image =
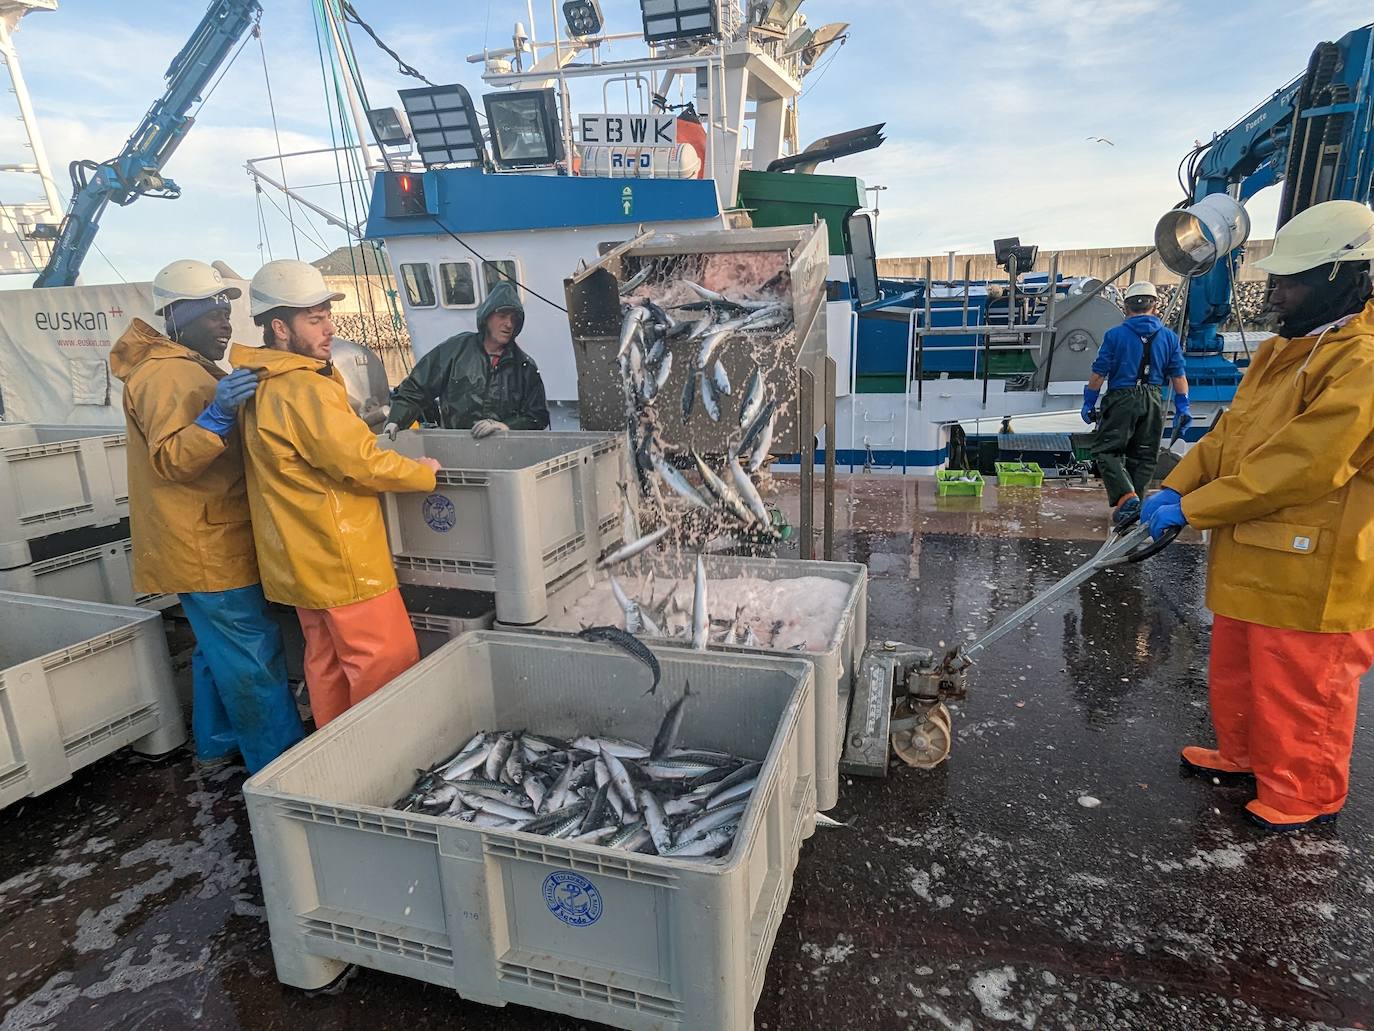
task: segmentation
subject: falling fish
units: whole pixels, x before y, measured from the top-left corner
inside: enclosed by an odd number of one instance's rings
[[[638,540],[642,535],[637,509],[630,501],[629,490],[625,483],[619,482],[618,486],[622,496],[622,517],[623,535],[632,540]]]
[[[762,430],[750,456],[748,470],[751,473],[757,472],[767,459],[771,451],[776,413],[772,413]]]
[[[685,706],[690,693],[690,682],[685,682],[682,696],[671,705],[661,724],[650,751],[649,759],[658,760],[667,756],[676,744],[685,713]]]
[[[754,441],[766,426],[767,422],[776,410],[777,404],[776,399],[770,398],[756,418],[750,423],[738,445],[737,451],[741,454],[748,453]]]
[[[640,633],[643,628],[643,623],[638,604],[629,598],[616,578],[612,574],[609,579],[612,592],[624,615],[626,632],[633,635]]]
[[[778,306],[778,301],[766,300],[735,299],[708,289],[692,281],[684,281],[686,285],[699,295],[702,299],[712,304],[750,311],[756,311]]]
[[[767,509],[749,475],[739,464],[733,453],[728,459],[728,463],[734,488],[747,508],[760,523],[768,525],[770,521]]]
[[[666,461],[660,458],[654,461],[654,469],[662,481],[676,494],[684,500],[688,502],[691,507],[709,511],[711,506],[706,502],[679,471]]]
[[[692,616],[692,647],[696,650],[705,650],[708,642],[709,626],[709,615],[707,607],[707,594],[706,577],[702,555],[698,554],[696,563],[694,597]]]
[[[702,370],[707,369],[716,352],[723,342],[735,335],[739,325],[736,321],[718,325],[702,338],[697,357],[697,367]]]
[[[715,396],[713,388],[705,373],[698,373],[698,386],[703,406],[712,422],[718,422],[721,414],[719,404]]]
[[[721,361],[717,360],[712,364],[711,371],[711,375],[714,387],[718,393],[728,396],[732,394],[731,385],[724,367]]]
[[[665,525],[624,545],[602,558],[598,563],[597,568],[604,569],[622,562],[639,554],[658,543],[670,531],[670,526]]]
[[[747,381],[741,401],[739,416],[739,424],[742,429],[749,426],[761,411],[765,401],[765,392],[761,368],[755,367]]]
[[[642,323],[649,315],[648,309],[640,305],[632,305],[626,311],[623,317],[619,341],[618,357],[624,357],[628,352],[632,342],[641,332]]]
[[[656,392],[662,389],[666,383],[671,373],[673,358],[672,353],[666,353],[658,365],[654,378],[655,388]]]
[[[689,420],[693,409],[696,395],[697,377],[689,373],[685,378],[682,399],[682,411],[684,423]]]
[[[648,647],[630,634],[618,627],[602,626],[586,628],[579,632],[577,636],[590,642],[607,643],[619,648],[647,666],[653,676],[653,683],[645,694],[654,694],[661,679],[661,671],[658,661]]]
[[[753,517],[751,512],[731,488],[714,472],[700,455],[693,451],[692,456],[697,466],[698,471],[709,491],[738,519],[746,523],[752,522]]]
[[[644,268],[624,282],[619,284],[619,294],[623,296],[631,292],[646,281],[651,273],[653,266],[647,263]]]

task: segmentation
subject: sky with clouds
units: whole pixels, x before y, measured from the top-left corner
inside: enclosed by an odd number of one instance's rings
[[[886,256],[987,250],[993,237],[1015,235],[1046,248],[1133,244],[1149,239],[1157,216],[1177,201],[1176,164],[1191,144],[1232,123],[1303,69],[1313,46],[1361,24],[1351,0],[1204,4],[1174,0],[920,0],[807,0],[802,9],[812,24],[851,21],[850,36],[810,74],[801,110],[802,145],[821,135],[886,120],[888,141],[878,150],[821,167],[881,186],[878,250]],[[274,131],[258,40],[250,39],[165,170],[185,191],[177,202],[150,200],[107,212],[83,276],[88,283],[144,279],[174,257],[221,258],[246,276],[270,256],[314,259],[346,238],[317,219],[293,241],[279,195],[262,198],[262,223],[246,159],[293,151],[330,146],[330,126],[310,0],[265,0],[261,39],[277,117]],[[199,0],[61,0],[58,12],[29,15],[15,38],[59,187],[66,196],[69,161],[113,156],[163,87],[163,72],[205,10]],[[465,55],[508,45],[514,21],[528,21],[525,0],[353,0],[360,13],[408,62],[436,82],[462,82],[477,96],[483,90],[478,68]],[[373,105],[395,104],[395,89],[414,84],[356,28],[353,39]],[[341,204],[334,161],[322,158],[291,162],[286,171],[316,202],[337,212]],[[638,30],[638,4],[633,0],[602,0],[611,31]],[[19,160],[17,126],[8,107],[0,121],[0,163]],[[1278,192],[1272,189],[1251,202],[1258,237],[1270,234]],[[13,202],[34,191],[0,172],[0,199]],[[534,0],[537,29],[547,39],[552,15],[547,0]],[[598,97],[577,99],[574,109],[600,110]],[[640,50],[626,44],[611,56],[634,57]]]

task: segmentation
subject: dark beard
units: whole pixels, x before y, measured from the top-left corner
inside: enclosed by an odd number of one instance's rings
[[[1329,264],[1299,274],[1300,278],[1313,288],[1307,300],[1279,322],[1279,332],[1283,337],[1291,339],[1308,335],[1315,328],[1360,311],[1371,296],[1371,282],[1368,266],[1363,263],[1340,263],[1333,281]]]

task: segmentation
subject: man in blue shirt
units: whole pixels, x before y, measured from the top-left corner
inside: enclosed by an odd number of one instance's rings
[[[1156,467],[1164,423],[1163,383],[1170,380],[1175,393],[1175,429],[1191,418],[1183,353],[1178,337],[1157,317],[1158,293],[1152,282],[1132,283],[1123,294],[1127,318],[1105,335],[1083,395],[1082,417],[1086,423],[1098,422],[1093,451],[1113,510],[1113,521],[1120,524],[1136,514]],[[1105,381],[1106,393],[1099,416],[1094,410]]]

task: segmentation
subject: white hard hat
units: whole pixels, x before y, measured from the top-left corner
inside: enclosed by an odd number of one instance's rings
[[[152,284],[152,295],[155,315],[162,315],[168,305],[181,300],[210,298],[222,293],[231,300],[241,297],[241,289],[226,284],[220,272],[204,262],[188,259],[171,262],[157,273]]]
[[[308,263],[296,260],[283,259],[269,262],[260,268],[251,280],[250,289],[251,316],[256,317],[278,307],[308,309],[323,303],[344,300],[345,294],[329,290],[320,271]]]
[[[1135,297],[1149,297],[1158,299],[1158,293],[1157,289],[1153,283],[1148,281],[1137,281],[1130,284],[1125,290],[1123,295],[1123,299],[1128,300]]]
[[[1278,231],[1271,254],[1255,262],[1254,267],[1262,271],[1281,276],[1292,275],[1324,265],[1338,262],[1374,260],[1374,212],[1364,202],[1337,200],[1317,204],[1297,214]]]

